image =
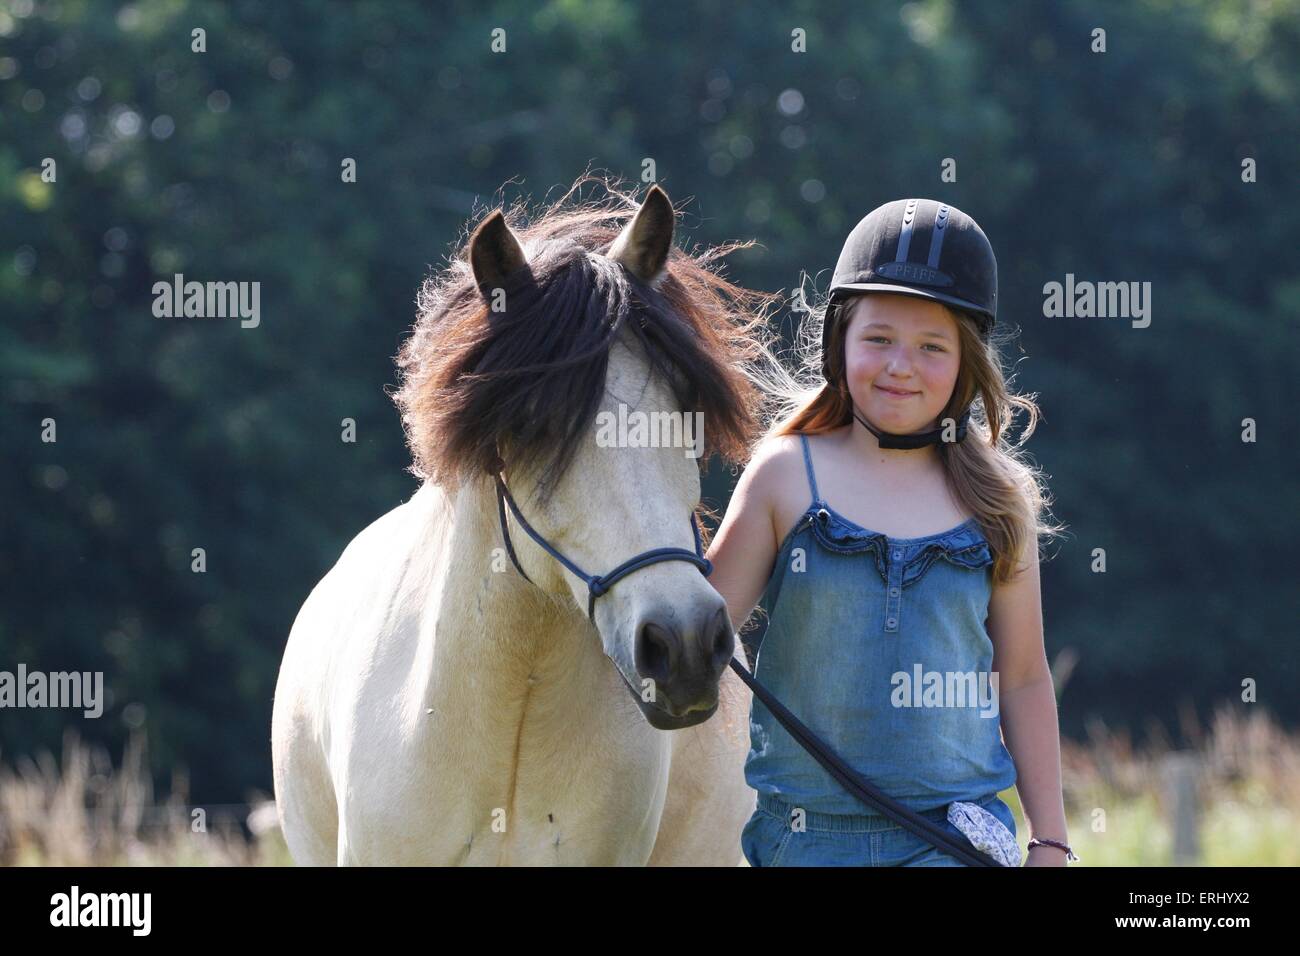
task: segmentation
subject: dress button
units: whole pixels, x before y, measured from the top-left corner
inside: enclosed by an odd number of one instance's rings
[[[894,627],[897,622],[895,618],[890,618],[887,622],[890,627]]]
[[[893,558],[896,560],[900,560],[902,557],[902,552],[897,550],[893,552]]]
[[[899,593],[899,588],[895,587],[891,587],[889,593],[893,596],[897,596]]]

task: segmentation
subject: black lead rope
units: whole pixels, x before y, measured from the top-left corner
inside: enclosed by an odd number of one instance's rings
[[[896,821],[903,827],[968,866],[1003,866],[998,861],[959,839],[882,792],[847,764],[761,685],[751,673],[733,657],[730,662],[732,668],[768,708],[796,741],[851,793],[863,802]]]

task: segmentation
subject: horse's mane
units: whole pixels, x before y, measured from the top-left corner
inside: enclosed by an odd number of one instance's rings
[[[744,463],[760,429],[762,394],[747,374],[751,364],[770,354],[765,310],[774,297],[736,286],[720,275],[714,261],[753,242],[733,243],[689,253],[673,247],[665,272],[654,289],[603,255],[639,207],[617,181],[584,173],[559,200],[532,216],[522,199],[503,212],[530,262],[506,287],[506,311],[492,312],[475,282],[468,255],[468,226],[443,269],[426,279],[420,291],[416,324],[396,357],[401,382],[392,397],[399,408],[413,460],[410,472],[448,488],[489,470],[499,450],[508,467],[522,467],[538,475],[539,494],[544,497],[567,469],[582,433],[591,425],[602,397],[611,343],[624,328],[641,344],[653,368],[667,377],[684,411],[704,412],[704,459],[717,452],[728,462]],[[599,182],[607,195],[598,201],[573,198],[586,182]]]

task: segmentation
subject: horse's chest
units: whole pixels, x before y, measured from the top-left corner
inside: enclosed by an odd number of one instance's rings
[[[638,720],[612,721],[580,732],[524,710],[512,729],[506,721],[459,729],[432,724],[412,745],[408,773],[388,777],[398,785],[371,822],[384,858],[443,865],[612,865],[645,863],[653,848],[667,784],[671,752],[669,737]]]

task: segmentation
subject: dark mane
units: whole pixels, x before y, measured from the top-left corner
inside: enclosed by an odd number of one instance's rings
[[[729,462],[744,462],[760,428],[761,394],[744,371],[766,351],[766,307],[774,298],[732,284],[715,271],[714,261],[753,242],[733,243],[692,253],[671,249],[666,274],[654,289],[603,255],[638,208],[632,199],[606,178],[584,175],[556,202],[531,219],[522,201],[503,213],[522,244],[530,264],[506,284],[506,311],[492,312],[476,285],[468,259],[468,228],[444,269],[423,282],[415,328],[396,356],[401,382],[393,397],[401,412],[415,475],[450,488],[489,470],[498,448],[507,465],[535,471],[544,496],[567,470],[582,433],[591,426],[603,394],[610,347],[619,329],[628,328],[654,367],[670,381],[683,410],[704,412],[704,460],[716,452]],[[608,195],[599,201],[572,201],[579,187],[589,181],[599,182]]]

